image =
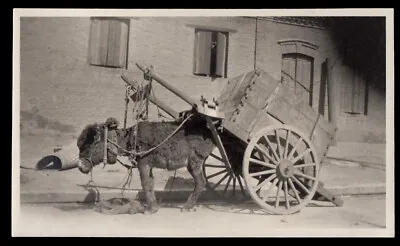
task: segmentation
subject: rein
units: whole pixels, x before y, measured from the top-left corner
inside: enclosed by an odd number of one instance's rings
[[[134,158],[138,157],[142,157],[147,155],[161,146],[176,134],[183,126],[193,115],[194,114],[190,114],[186,119],[182,121],[180,125],[159,144],[145,151],[138,152],[137,153],[135,149],[130,151],[124,148],[123,148],[117,143],[111,140],[107,137],[106,138],[108,131],[107,127],[105,127],[105,138],[104,143],[106,147],[104,149],[104,153],[103,162],[107,164],[107,150],[108,150],[114,154],[118,155],[118,153],[115,153],[113,150],[109,149],[107,143],[113,144],[115,146],[124,153],[134,157]],[[137,163],[134,159],[135,165],[136,168]]]

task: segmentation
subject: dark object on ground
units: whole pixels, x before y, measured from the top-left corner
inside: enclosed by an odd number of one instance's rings
[[[121,198],[112,198],[108,200],[103,200],[96,204],[95,211],[99,212],[100,213],[113,215],[122,214],[131,214],[144,213],[145,209],[141,204],[140,202],[133,199]]]

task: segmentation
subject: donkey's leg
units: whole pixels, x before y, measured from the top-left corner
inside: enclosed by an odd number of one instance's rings
[[[152,187],[154,187],[154,179],[150,177],[150,170],[151,170],[150,166],[146,163],[140,163],[138,166],[141,181],[142,189],[144,190],[147,207],[145,213],[153,213],[157,212],[157,208],[156,201],[153,196],[151,190],[152,192]]]
[[[193,191],[184,205],[181,210],[183,212],[191,211],[194,207],[196,204],[198,199],[202,192],[205,188],[205,179],[204,181],[202,166],[204,162],[204,160],[192,160],[187,167],[188,170],[192,177],[194,178],[195,186]]]
[[[153,206],[153,210],[157,211],[158,209],[157,200],[155,195],[154,184],[153,168],[152,167],[150,168],[149,179],[150,196]]]

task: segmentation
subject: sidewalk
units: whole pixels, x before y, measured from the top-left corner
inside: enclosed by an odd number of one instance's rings
[[[330,146],[327,156],[333,159],[338,160],[344,162],[355,161],[362,165],[367,166],[379,166],[385,169],[386,157],[386,144],[382,143],[371,143],[349,142],[339,142],[334,146]]]
[[[39,203],[62,202],[92,202],[95,198],[96,192],[92,189],[87,189],[86,185],[90,179],[90,175],[81,174],[78,169],[74,169],[65,171],[56,171],[52,170],[44,171],[39,171],[20,168],[20,199],[21,203]],[[386,173],[384,169],[380,168],[362,166],[355,163],[351,164],[335,160],[329,159],[323,164],[320,175],[320,181],[324,183],[326,188],[335,195],[372,194],[381,194],[386,192]],[[173,171],[154,169],[156,195],[158,199],[165,200],[185,201],[193,190],[194,184],[186,169],[183,168],[177,171],[175,179]],[[121,188],[127,176],[127,170],[119,164],[113,165],[99,166],[94,169],[93,174],[93,178],[100,195],[100,199],[107,199],[115,197],[121,197]],[[143,198],[138,171],[134,168],[130,188],[124,192],[124,196]],[[214,198],[211,193],[204,191],[200,199],[203,200],[209,200]]]

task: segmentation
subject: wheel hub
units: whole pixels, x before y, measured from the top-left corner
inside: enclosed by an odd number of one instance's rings
[[[286,179],[292,177],[294,173],[294,170],[292,162],[288,160],[282,160],[277,166],[277,175],[282,178]]]

